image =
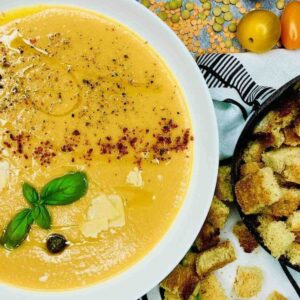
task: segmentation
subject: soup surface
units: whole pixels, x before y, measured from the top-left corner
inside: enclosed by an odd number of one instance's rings
[[[0,246],[0,281],[32,289],[55,290],[78,288],[107,279],[125,270],[147,254],[162,238],[174,220],[183,202],[190,181],[193,149],[190,117],[183,96],[174,77],[159,57],[148,44],[122,25],[99,15],[74,8],[45,6],[17,10],[2,15],[0,21],[0,196],[0,230],[4,233],[8,223],[23,209],[31,207],[22,195],[22,184],[27,181],[39,191],[46,183],[69,172],[82,171],[86,173],[88,182],[87,192],[80,200],[68,205],[47,206],[51,216],[51,228],[47,230],[41,228],[34,221],[26,239],[17,247],[10,249]],[[66,238],[68,246],[59,254],[52,254],[47,250],[46,241],[51,233],[61,234]]]

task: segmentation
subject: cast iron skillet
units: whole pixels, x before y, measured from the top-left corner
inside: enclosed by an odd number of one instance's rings
[[[276,108],[281,101],[300,98],[300,75],[283,86],[275,92],[256,110],[252,114],[249,119],[240,136],[236,145],[232,161],[232,183],[234,188],[240,176],[240,166],[242,162],[242,155],[246,147],[253,136],[254,127],[259,123],[268,112]],[[255,215],[245,215],[242,211],[238,203],[234,192],[235,204],[243,221],[249,230],[253,235],[261,246],[269,253],[271,254],[269,249],[264,245],[263,241],[258,232],[255,225],[257,223]],[[287,267],[287,266],[299,272],[300,272],[300,266],[294,265],[285,257],[280,257],[278,260],[283,270],[293,286],[299,297],[300,297],[300,288],[292,276]]]

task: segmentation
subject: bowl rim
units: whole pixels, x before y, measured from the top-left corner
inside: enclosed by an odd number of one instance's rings
[[[211,97],[204,79],[196,63],[185,46],[171,29],[162,21],[147,9],[137,2],[132,0],[120,0],[116,1],[96,0],[1,0],[0,5],[0,10],[5,11],[13,8],[41,4],[66,5],[94,11],[109,17],[126,26],[150,44],[169,68],[178,81],[186,100],[193,126],[194,144],[194,161],[191,181],[185,200],[178,214],[167,232],[157,245],[142,259],[122,273],[112,278],[95,285],[70,291],[52,292],[30,291],[5,284],[0,284],[0,298],[6,299],[23,300],[53,299],[76,300],[87,298],[91,300],[102,299],[137,299],[154,287],[177,265],[192,244],[204,222],[210,207],[214,192],[217,175],[219,156],[218,132],[216,118]]]

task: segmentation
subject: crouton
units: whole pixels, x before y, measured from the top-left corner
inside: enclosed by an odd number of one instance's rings
[[[295,235],[295,241],[296,243],[300,243],[300,231],[293,231],[293,232]]]
[[[300,137],[300,117],[297,117],[294,122],[294,130],[296,134]]]
[[[173,295],[183,300],[188,300],[191,295],[197,295],[199,291],[199,278],[193,269],[194,268],[179,265],[161,282],[160,286],[168,292]]]
[[[232,202],[233,200],[233,193],[231,181],[231,167],[229,166],[221,166],[219,169],[217,182],[215,194],[220,200]]]
[[[264,207],[272,204],[276,202],[280,199],[281,192],[278,184],[271,168],[266,167],[266,168],[261,169],[254,174],[250,174],[243,178],[236,184],[235,189],[237,200],[242,210],[246,214],[254,214],[260,212]]]
[[[206,277],[200,282],[200,292],[201,300],[226,300],[228,299],[226,295],[225,294],[224,290],[216,276],[213,274],[211,274]]]
[[[250,298],[256,296],[261,291],[264,279],[263,273],[261,269],[257,267],[253,267],[239,266],[237,269],[237,271],[233,288],[234,288],[235,293],[238,297],[245,298]]]
[[[203,226],[194,243],[198,251],[204,251],[218,244],[220,240],[219,237],[220,233],[220,229],[216,228],[206,221]]]
[[[270,206],[266,207],[263,212],[263,213],[272,215],[278,217],[287,217],[293,213],[297,209],[300,204],[300,191],[299,189],[291,188],[281,188],[281,195],[280,200]]]
[[[181,263],[184,266],[192,266],[194,267],[195,266],[196,256],[197,258],[197,253],[189,251],[184,257]]]
[[[242,221],[238,221],[234,226],[233,229],[233,233],[235,234],[239,241],[240,246],[243,248],[246,253],[251,253],[258,245],[257,241],[256,240]]]
[[[257,140],[250,142],[244,152],[242,157],[245,163],[252,162],[260,162],[262,153],[265,149],[265,147],[262,143]]]
[[[263,163],[255,162],[249,162],[242,165],[241,164],[240,171],[241,177],[244,177],[250,174],[256,173],[260,169],[264,167]]]
[[[289,230],[294,231],[300,231],[300,210],[297,210],[299,211],[295,211],[292,215],[291,214],[287,220],[287,225],[289,229]]]
[[[182,298],[175,295],[165,290],[164,293],[164,300],[182,300]]]
[[[288,128],[284,128],[283,132],[284,132],[285,139],[284,144],[290,146],[296,146],[300,145],[300,136],[297,135],[294,128],[292,127],[286,127]]]
[[[277,129],[272,131],[270,141],[269,139],[269,144],[265,146],[270,146],[278,148],[284,144],[285,140],[285,136],[282,130]]]
[[[276,172],[280,174],[288,181],[300,184],[300,147],[288,147],[266,152],[262,155],[262,159],[266,166],[270,167]]]
[[[291,124],[297,115],[298,111],[298,104],[294,101],[288,101],[290,102],[285,102],[280,105],[276,110],[270,111],[254,129],[254,133],[258,134],[263,133],[270,133],[274,131],[279,131],[279,130],[288,126]]]
[[[282,148],[270,151],[263,153],[262,158],[263,161],[266,165],[267,166],[271,168],[276,172],[282,174],[287,164],[296,161],[300,154],[300,147],[284,147],[286,148]]]
[[[289,182],[291,182],[295,183],[300,184],[300,157],[296,160],[298,161],[293,163],[295,164],[287,165],[286,168],[283,173],[284,178]]]
[[[235,252],[233,247],[229,240],[221,243],[214,247],[199,254],[196,259],[196,271],[200,278],[202,279],[208,274],[213,271],[223,267],[227,264],[235,260],[236,258]]]
[[[288,299],[278,292],[276,291],[272,292],[268,297],[267,300],[288,300]]]
[[[271,252],[274,257],[278,258],[286,253],[288,249],[295,240],[295,235],[289,231],[286,225],[283,221],[273,221],[268,224],[264,225],[261,224],[258,229],[265,245]]]
[[[215,196],[214,196],[208,215],[206,221],[213,225],[216,228],[222,229],[224,226],[226,222],[229,215],[230,211],[229,207],[228,207],[221,201]]]
[[[292,264],[300,266],[300,244],[298,243],[292,243],[292,244],[288,250],[287,255],[287,256]]]
[[[260,230],[258,231],[265,230],[270,223],[274,221],[276,221],[276,220],[273,216],[269,215],[266,215],[262,214],[264,215],[259,215],[257,219],[259,223],[260,224],[258,229]]]

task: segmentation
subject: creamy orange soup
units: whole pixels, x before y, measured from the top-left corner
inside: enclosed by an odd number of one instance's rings
[[[109,278],[125,270],[142,258],[160,241],[174,220],[182,204],[189,184],[192,166],[192,137],[190,117],[182,94],[177,82],[164,63],[148,44],[125,27],[103,16],[73,8],[61,7],[35,7],[4,13],[0,20],[0,168],[0,229],[3,234],[0,249],[0,281],[28,288],[47,290],[63,290],[86,286]],[[45,205],[51,216],[51,229],[42,229],[34,219],[27,238],[12,249],[6,249],[3,240],[8,223],[24,208],[33,209],[22,194],[22,186],[24,182],[30,183],[39,192],[46,183],[53,179],[80,170],[86,174],[88,182],[87,193],[77,201],[68,205]],[[58,254],[50,253],[46,246],[49,235],[54,233],[62,234],[67,241],[67,247]]]

